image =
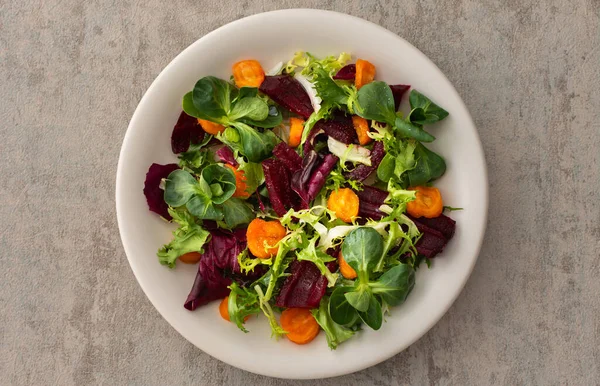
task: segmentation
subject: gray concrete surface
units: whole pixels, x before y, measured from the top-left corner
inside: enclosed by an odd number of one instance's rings
[[[499,1],[482,0],[348,1],[208,1],[4,0],[0,2],[0,214],[0,384],[114,385],[118,384],[341,385],[435,384],[476,385],[600,385],[600,4],[599,0]],[[298,6],[324,8],[350,13],[380,24],[406,38],[438,64],[455,85],[475,118],[487,156],[491,186],[488,230],[480,259],[465,289],[450,311],[425,337],[399,355],[375,367],[348,376],[322,381],[296,382],[266,378],[241,371],[213,359],[184,340],[156,313],[133,277],[119,240],[114,205],[114,182],[119,149],[129,120],[142,94],[162,68],[187,45],[224,23],[261,11]]]

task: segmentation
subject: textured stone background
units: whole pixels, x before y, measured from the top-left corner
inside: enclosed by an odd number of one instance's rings
[[[0,1],[0,237],[0,384],[128,384],[153,385],[176,384],[284,385],[490,384],[600,384],[600,4],[599,0],[507,1],[470,0],[360,1],[213,1],[5,0]],[[478,127],[488,160],[491,187],[488,231],[480,259],[464,291],[446,316],[421,340],[389,361],[353,375],[323,381],[295,382],[265,378],[240,371],[213,359],[184,340],[155,311],[133,278],[119,239],[114,208],[114,180],[120,145],[133,110],[152,80],[175,55],[204,34],[228,22],[260,11],[303,6],[320,7],[349,13],[380,24],[406,38],[438,64],[463,97]]]

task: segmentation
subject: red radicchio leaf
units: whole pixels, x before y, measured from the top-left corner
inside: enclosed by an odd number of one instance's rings
[[[349,80],[353,81],[355,80],[356,72],[356,65],[354,64],[348,64],[341,68],[333,77],[333,79],[340,80]]]
[[[297,114],[307,120],[314,110],[309,97],[302,85],[294,78],[288,75],[279,75],[277,76],[266,76],[262,84],[260,85],[259,90],[268,96],[280,105]]]
[[[273,150],[273,155],[278,159],[283,162],[289,171],[293,173],[302,168],[302,158],[290,147],[284,142],[280,142]]]
[[[408,85],[391,85],[389,86],[392,92],[394,99],[395,110],[397,111],[401,102],[402,95],[412,86]]]
[[[172,218],[168,212],[168,206],[164,200],[164,192],[160,187],[161,180],[168,177],[169,173],[180,168],[177,164],[172,164],[162,165],[153,163],[150,167],[146,175],[143,192],[146,198],[150,211],[155,212],[167,220],[171,220]]]
[[[375,141],[373,148],[371,152],[371,166],[363,165],[362,164],[358,166],[353,170],[345,175],[348,178],[354,180],[362,181],[369,177],[377,168],[385,155],[384,144],[380,141]]]
[[[339,159],[338,157],[332,154],[326,154],[320,166],[318,166],[312,174],[308,183],[308,195],[309,201],[312,201],[318,194],[324,185],[325,185],[326,179],[337,163]]]
[[[294,173],[291,180],[291,187],[298,195],[301,199],[301,207],[308,210],[310,201],[308,194],[308,184],[313,170],[319,161],[319,155],[313,150],[306,153],[302,161],[302,168]]]
[[[188,150],[191,143],[200,143],[204,138],[205,133],[198,122],[197,118],[192,117],[183,112],[182,112],[176,124],[173,129],[171,140],[172,151],[176,154],[184,152]]]
[[[223,146],[218,150],[216,152],[217,157],[223,162],[235,167],[239,166],[238,165],[238,164],[234,157],[233,151],[227,146]]]

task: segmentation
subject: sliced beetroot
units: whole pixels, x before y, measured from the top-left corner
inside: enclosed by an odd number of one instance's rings
[[[269,193],[269,197],[271,205],[278,216],[283,216],[287,211],[294,206],[294,194],[291,188],[289,171],[283,162],[275,158],[271,158],[262,162],[262,166],[265,177],[266,186]]]
[[[306,119],[312,114],[314,110],[309,97],[302,85],[294,78],[288,75],[279,75],[277,76],[266,76],[259,90],[268,96],[280,105],[297,114]]]
[[[237,167],[238,165],[237,161],[236,161],[232,150],[227,146],[224,146],[219,149],[216,152],[217,157],[223,162],[232,166]]]
[[[189,148],[190,144],[195,144],[199,143],[203,140],[205,133],[198,122],[197,118],[192,117],[183,112],[182,112],[176,124],[173,129],[171,140],[172,151],[176,154],[186,152]]]
[[[308,210],[310,201],[308,193],[308,184],[313,171],[319,163],[319,155],[313,150],[312,151],[307,152],[302,160],[301,169],[297,171],[292,175],[291,182],[291,188],[301,198],[301,207]]]
[[[441,232],[427,226],[417,221],[416,220],[415,224],[422,235],[418,242],[415,245],[418,253],[428,258],[432,258],[443,250],[448,241]]]
[[[314,263],[307,261],[296,261],[291,264],[291,275],[287,277],[276,300],[276,306],[287,308],[317,308],[326,291],[327,283],[326,277],[322,275]],[[327,267],[331,270],[335,265],[328,262]]]
[[[146,175],[143,192],[146,198],[150,211],[154,212],[168,220],[172,219],[168,212],[168,206],[164,200],[164,192],[160,187],[161,180],[168,177],[171,172],[179,168],[178,164],[168,164],[164,165],[153,163],[150,167]]]
[[[354,64],[348,64],[340,69],[333,77],[333,79],[340,80],[350,80],[354,81],[355,80],[356,72],[356,65]]]
[[[448,240],[452,238],[455,232],[456,225],[456,221],[447,216],[442,214],[438,217],[434,218],[427,218],[423,217],[419,218],[415,218],[409,215],[407,216],[416,224],[421,224],[437,231],[441,233]]]
[[[358,166],[350,172],[345,175],[348,178],[354,180],[362,181],[369,177],[377,168],[385,155],[384,144],[380,141],[375,141],[373,148],[371,151],[371,166],[363,165],[362,164]]]
[[[302,158],[289,146],[285,142],[280,142],[273,150],[273,155],[278,159],[283,162],[291,173],[295,172],[302,168]]]
[[[324,133],[333,138],[345,144],[358,144],[358,139],[356,131],[353,125],[351,117],[339,111],[333,114],[332,118],[325,120],[320,120],[315,124],[314,128],[318,130],[323,130]]]
[[[185,308],[191,311],[214,300],[223,298],[229,294],[228,286],[235,280],[239,282],[243,282],[248,280],[248,276],[241,273],[237,257],[246,247],[246,242],[245,229],[238,230],[234,232],[230,232],[225,230],[212,229],[210,241],[206,245],[200,261],[197,274],[191,290],[184,304]]]
[[[398,84],[400,85],[391,85],[389,86],[392,92],[394,99],[395,109],[398,110],[401,100],[402,97],[405,92],[410,89],[411,85],[404,85]]]
[[[379,220],[384,217],[385,214],[379,210],[380,205],[365,201],[361,199],[359,202],[359,214],[358,212],[359,217],[367,219]]]
[[[388,192],[368,185],[363,185],[361,191],[355,191],[361,202],[367,202],[375,204],[379,206],[383,205],[385,200],[389,194]]]
[[[303,146],[303,154],[307,154],[314,149],[315,143],[319,141],[320,141],[323,137],[326,141],[327,137],[324,133],[323,129],[318,127],[313,126]]]
[[[327,154],[323,159],[322,163],[315,169],[310,178],[308,182],[308,195],[309,201],[314,200],[322,188],[325,184],[327,178],[337,163],[339,159],[338,157],[332,154]]]

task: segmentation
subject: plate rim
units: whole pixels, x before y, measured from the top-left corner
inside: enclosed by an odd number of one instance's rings
[[[115,194],[116,212],[120,238],[131,269],[138,283],[151,304],[167,322],[173,328],[190,343],[200,350],[217,359],[232,366],[255,374],[284,379],[321,379],[349,374],[363,370],[389,359],[406,349],[430,331],[448,311],[462,292],[479,258],[487,227],[489,207],[489,180],[486,159],[481,139],[471,115],[467,107],[452,83],[430,58],[402,37],[387,29],[377,24],[359,17],[335,11],[304,8],[290,8],[259,13],[247,16],[227,23],[197,39],[178,54],[165,66],[152,82],[138,103],[129,123],[120,149],[116,177]],[[190,51],[205,39],[222,31],[253,19],[269,16],[291,14],[295,14],[301,12],[320,14],[326,14],[340,18],[345,18],[378,30],[404,43],[429,63],[432,67],[448,84],[457,97],[457,102],[466,113],[466,117],[474,131],[474,139],[478,145],[476,150],[480,153],[483,183],[480,187],[483,191],[481,204],[483,209],[482,226],[479,239],[474,240],[476,255],[465,269],[466,274],[456,292],[443,307],[438,307],[436,314],[422,330],[421,334],[416,334],[407,343],[388,353],[383,358],[377,357],[365,361],[358,367],[313,376],[309,374],[296,376],[282,375],[284,372],[261,371],[239,363],[234,363],[225,356],[218,353],[213,350],[198,347],[187,334],[172,323],[169,316],[164,313],[149,294],[145,285],[134,268],[131,257],[132,253],[124,231],[124,218],[123,202],[121,196],[123,171],[125,167],[125,153],[132,136],[132,127],[136,126],[136,122],[141,114],[141,108],[162,78]]]

